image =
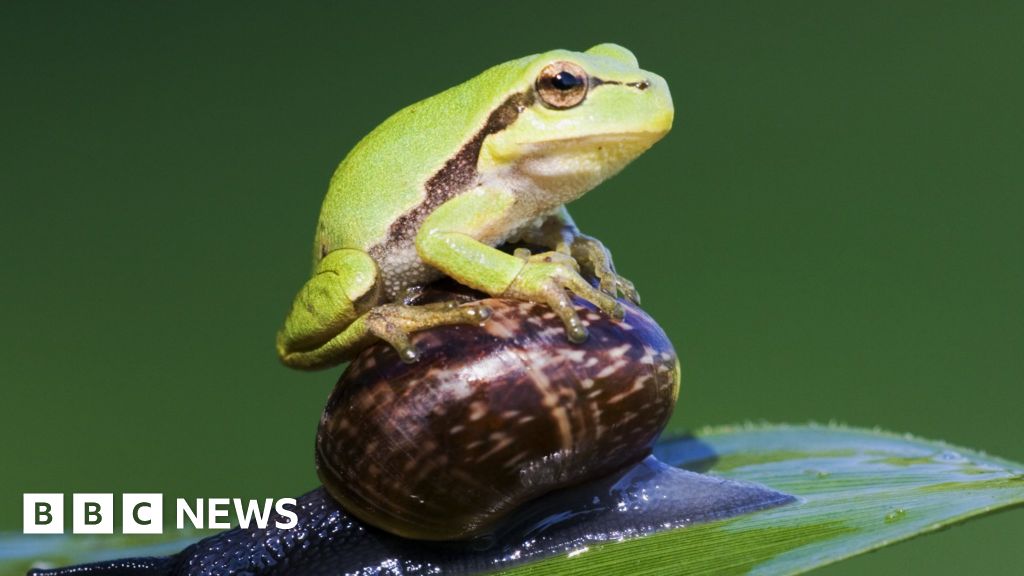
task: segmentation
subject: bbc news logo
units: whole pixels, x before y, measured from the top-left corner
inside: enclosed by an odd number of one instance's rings
[[[272,523],[277,529],[289,529],[297,526],[296,502],[295,498],[252,500],[217,498],[188,500],[178,497],[175,502],[175,525],[178,530],[189,528],[227,529],[232,527],[232,515],[235,524],[242,528],[266,528]],[[163,510],[164,496],[158,493],[124,493],[120,500],[120,533],[125,534],[160,534],[164,532]],[[74,493],[71,500],[71,532],[75,534],[114,534],[114,493]],[[63,493],[25,493],[23,497],[23,534],[63,534],[65,530],[65,497]]]

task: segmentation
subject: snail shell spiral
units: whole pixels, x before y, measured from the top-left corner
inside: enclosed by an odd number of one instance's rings
[[[328,401],[319,425],[316,446],[317,471],[327,491],[351,513],[371,525],[404,537],[429,540],[464,540],[486,534],[515,508],[550,492],[602,476],[645,458],[670,416],[679,391],[679,364],[671,344],[661,328],[639,308],[626,304],[626,319],[617,323],[579,301],[575,303],[591,334],[586,342],[574,345],[566,339],[562,323],[548,308],[524,301],[486,299],[495,314],[481,326],[448,326],[421,332],[412,339],[422,354],[419,363],[403,364],[390,347],[381,343],[364,351],[341,376]]]

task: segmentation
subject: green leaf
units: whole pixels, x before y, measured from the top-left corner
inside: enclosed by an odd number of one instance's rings
[[[734,479],[757,482],[798,497],[797,503],[709,524],[697,525],[626,541],[603,545],[500,572],[509,575],[584,574],[751,574],[766,575],[797,574],[1003,508],[1024,503],[1024,465],[941,443],[883,432],[827,426],[751,426],[711,428],[694,437],[660,443],[655,454],[667,463]]]
[[[174,554],[192,543],[201,536],[213,534],[217,531],[172,530],[158,535],[69,535],[38,535],[0,534],[0,575],[24,575],[30,567],[52,567],[86,563],[121,557],[161,556]]]

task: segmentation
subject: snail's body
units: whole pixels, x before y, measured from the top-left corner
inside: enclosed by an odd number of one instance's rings
[[[478,543],[445,543],[408,540],[368,526],[346,512],[321,487],[297,499],[298,524],[292,529],[233,529],[199,541],[172,557],[127,559],[32,573],[40,576],[222,576],[229,573],[256,576],[330,576],[345,574],[392,576],[420,574],[473,574],[581,549],[589,545],[719,519],[787,503],[793,498],[759,486],[715,478],[667,466],[650,457],[626,471],[539,500],[516,513],[486,549]],[[695,454],[702,448],[697,440],[686,440]]]
[[[672,410],[678,391],[678,362],[669,340],[649,316],[628,304],[626,322],[616,322],[577,301],[577,310],[592,334],[585,344],[568,343],[558,317],[516,300],[489,300],[495,316],[483,326],[447,326],[416,334],[414,342],[424,353],[421,363],[403,364],[391,347],[381,343],[364,351],[343,375],[325,409],[317,441],[318,470],[326,485],[298,499],[298,524],[292,529],[235,529],[201,540],[172,557],[128,559],[40,572],[35,575],[154,576],[393,574],[469,574],[507,566],[604,542],[731,516],[789,502],[793,498],[763,487],[697,474],[660,463],[648,454]],[[697,440],[682,440],[696,461],[709,457]]]

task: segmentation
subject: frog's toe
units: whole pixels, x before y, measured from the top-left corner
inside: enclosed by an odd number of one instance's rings
[[[463,324],[479,324],[490,318],[493,312],[488,306],[477,303],[459,305],[455,300],[415,306],[395,303],[380,305],[368,312],[366,316],[366,325],[370,333],[391,345],[396,351],[403,362],[416,362],[420,357],[419,351],[411,341],[411,335],[416,332],[437,326]]]
[[[472,321],[482,322],[491,318],[493,314],[493,309],[485,305],[478,305],[471,307],[466,307],[466,313]]]
[[[618,292],[618,284],[617,279],[613,274],[597,275],[598,287],[601,291],[614,297]]]
[[[568,279],[567,288],[582,298],[592,303],[610,317],[616,320],[623,320],[625,313],[624,308],[620,302],[614,298],[614,292],[611,293],[595,288],[581,277],[577,275]]]
[[[417,362],[420,357],[420,353],[417,347],[413,346],[411,346],[404,348],[395,348],[402,362],[409,364]]]
[[[585,341],[588,336],[586,326],[577,313],[569,296],[569,291],[591,303],[613,319],[620,320],[624,317],[624,307],[614,296],[595,287],[581,276],[573,258],[557,252],[549,252],[530,257],[526,265],[503,295],[514,298],[542,303],[548,306],[562,321],[566,329],[568,340],[577,343]]]
[[[629,280],[621,276],[616,276],[616,285],[619,292],[627,299],[631,302],[638,305],[640,304],[640,296],[633,283]]]
[[[616,272],[610,253],[600,242],[593,238],[581,236],[573,243],[574,256],[586,264],[584,268],[592,278],[597,281],[599,290],[614,298],[621,295],[634,303],[639,304],[639,296],[633,283]]]
[[[603,292],[613,297],[622,296],[635,304],[639,304],[639,296],[633,282],[618,274],[611,268],[595,271],[596,278],[598,281],[598,288]]]
[[[407,329],[399,307],[412,308],[404,305],[381,305],[368,312],[366,318],[366,324],[370,333],[391,345],[396,351],[403,362],[415,362],[419,356],[418,352],[409,339],[410,330]]]
[[[589,338],[589,332],[573,306],[572,300],[564,288],[553,282],[543,287],[536,298],[551,308],[564,324],[568,340],[574,343],[583,343]]]

